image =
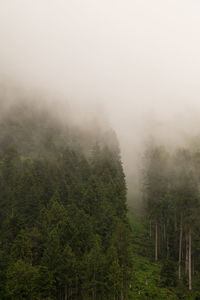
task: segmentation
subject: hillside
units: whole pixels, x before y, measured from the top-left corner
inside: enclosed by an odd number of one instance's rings
[[[2,115],[0,121],[0,272],[0,299],[7,299],[102,299],[127,299],[129,288],[129,280],[132,268],[130,246],[130,229],[126,214],[126,185],[118,148],[114,133],[109,129],[104,133],[94,135],[93,133],[69,124],[62,124],[47,111],[39,111],[33,106],[22,103]]]

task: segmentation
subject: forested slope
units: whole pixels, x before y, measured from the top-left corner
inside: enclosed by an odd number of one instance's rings
[[[200,149],[197,142],[199,139],[195,138],[196,144],[193,138],[187,147],[174,149],[173,151],[162,146],[150,145],[147,149],[144,157],[143,172],[143,183],[142,187],[143,193],[143,205],[142,212],[139,213],[139,220],[137,214],[131,217],[135,239],[133,241],[135,252],[138,257],[139,265],[144,270],[140,273],[142,280],[138,285],[134,283],[137,292],[141,291],[148,299],[166,299],[158,297],[163,294],[165,288],[169,299],[200,299],[200,275],[199,271],[200,263],[200,235],[199,231],[200,219]],[[135,275],[139,271],[137,266],[138,264],[134,264],[135,268]],[[146,282],[147,278],[151,278],[151,286]],[[137,246],[138,241],[141,245],[139,252]],[[157,271],[152,274],[157,268]]]
[[[114,134],[110,129],[102,134],[86,131],[77,126],[71,126],[53,118],[51,113],[26,104],[22,103],[4,112],[0,119],[0,299],[127,299],[130,286],[130,279],[132,271],[130,243],[130,229],[126,214],[126,189],[125,180],[116,139]]]

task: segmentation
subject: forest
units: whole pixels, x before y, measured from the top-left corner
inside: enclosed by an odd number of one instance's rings
[[[196,138],[189,146],[172,150],[165,146],[149,144],[144,152],[141,171],[140,199],[127,198],[127,186],[117,138],[111,127],[90,126],[83,127],[59,119],[49,110],[23,101],[4,110],[0,119],[0,271],[0,299],[31,299],[86,300],[95,299],[99,300],[110,299],[118,300],[139,299],[200,299],[199,271],[200,261],[200,235],[199,231],[200,219],[200,152]]]
[[[22,103],[9,109],[1,116],[0,129],[0,264],[0,299],[90,299],[127,299],[128,295],[132,269],[130,244],[131,232],[127,216],[126,199],[126,184],[115,134],[110,129],[103,134],[87,132],[80,128],[63,124],[54,118],[51,113],[45,110],[39,110],[33,105]]]
[[[20,0],[8,1],[0,0],[0,300],[200,300],[200,80],[200,1],[194,0],[108,0],[56,0]]]
[[[132,224],[134,238],[133,243],[135,249],[136,261],[137,266],[135,270],[137,286],[136,291],[142,296],[136,296],[132,299],[200,299],[200,275],[199,271],[200,263],[200,234],[199,230],[200,220],[200,150],[198,141],[198,137],[193,138],[183,147],[176,147],[172,150],[170,147],[152,144],[147,146],[143,158],[142,179],[141,189],[142,191],[142,208],[130,207],[130,220]]]

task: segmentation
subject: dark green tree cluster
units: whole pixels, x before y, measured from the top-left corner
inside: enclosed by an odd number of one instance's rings
[[[144,200],[146,211],[149,221],[149,237],[154,240],[154,253],[155,261],[159,260],[163,261],[163,267],[161,273],[163,280],[163,284],[167,286],[176,286],[178,283],[188,287],[192,291],[192,278],[199,278],[200,254],[199,246],[200,238],[199,228],[200,222],[200,154],[199,150],[190,147],[175,150],[172,154],[162,147],[152,146],[148,148],[145,157],[145,165],[143,177],[143,182]]]
[[[54,119],[46,112],[39,112],[35,109],[26,105],[19,105],[0,118],[0,126],[0,299],[57,299],[61,300],[78,299],[128,299],[128,295],[131,273],[130,228],[126,215],[126,185],[118,148],[115,140],[115,145],[107,143],[101,138],[85,132],[81,129],[65,126]],[[114,140],[114,135],[110,134]]]

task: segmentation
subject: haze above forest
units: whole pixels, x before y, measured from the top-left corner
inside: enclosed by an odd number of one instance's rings
[[[76,113],[74,117],[77,121],[82,112],[90,116],[103,115],[104,119],[108,119],[119,137],[125,169],[128,176],[135,174],[139,157],[141,157],[143,147],[149,137],[153,136],[165,141],[170,144],[182,144],[191,135],[198,135],[200,124],[200,91],[199,87],[200,71],[200,3],[195,0],[162,1],[158,0],[110,0],[104,1],[82,0],[45,0],[41,1],[21,0],[12,1],[0,0],[0,73],[2,82],[13,80],[22,86],[38,88],[54,95],[59,94],[59,98],[63,101],[74,105]]]

